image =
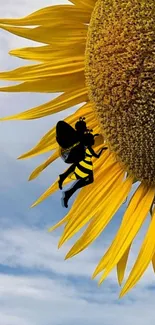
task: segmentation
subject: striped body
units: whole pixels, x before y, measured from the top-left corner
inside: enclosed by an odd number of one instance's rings
[[[92,155],[88,148],[87,147],[85,156],[84,160],[80,161],[76,166],[74,171],[73,174],[71,174],[70,178],[74,180],[79,179],[83,179],[89,177],[93,172]]]

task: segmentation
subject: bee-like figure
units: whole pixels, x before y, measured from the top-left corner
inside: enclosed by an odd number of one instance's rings
[[[64,173],[59,175],[59,182],[58,180],[59,187],[61,190],[64,180],[69,176],[73,180],[77,180],[77,181],[72,188],[64,192],[63,202],[65,207],[67,208],[69,199],[73,194],[76,190],[90,184],[94,181],[93,173],[93,169],[92,158],[93,157],[99,158],[103,150],[107,150],[107,147],[102,148],[98,154],[96,154],[92,147],[95,142],[95,138],[98,134],[93,135],[91,130],[87,129],[86,122],[85,124],[84,118],[80,118],[78,122],[75,125],[75,130],[67,123],[63,121],[58,121],[56,128],[56,139],[60,146],[61,156],[64,161],[71,164],[71,165]]]

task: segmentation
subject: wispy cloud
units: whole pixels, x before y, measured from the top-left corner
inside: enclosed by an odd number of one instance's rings
[[[0,276],[0,313],[1,317],[0,324],[11,325],[29,325],[33,324],[42,325],[55,324],[53,325],[81,324],[87,323],[92,324],[112,325],[114,324],[129,325],[132,323],[139,325],[144,325],[153,322],[154,312],[154,293],[151,289],[154,276],[152,270],[149,270],[139,285],[125,298],[119,301],[117,300],[118,290],[116,283],[115,273],[113,272],[108,280],[98,290],[96,281],[90,281],[90,274],[93,270],[103,248],[97,246],[80,255],[71,261],[63,261],[64,252],[70,247],[68,245],[57,253],[56,248],[58,239],[57,235],[50,235],[38,229],[20,228],[13,229],[1,229],[0,236],[0,261],[3,272]]]
[[[73,259],[64,262],[64,256],[78,236],[77,236],[58,251],[57,246],[61,230],[59,230],[51,234],[47,233],[47,229],[41,229],[32,227],[32,229],[25,227],[14,227],[8,228],[2,226],[0,232],[0,263],[3,265],[14,268],[18,267],[23,268],[25,267],[30,270],[51,272],[51,271],[57,275],[67,275],[74,276],[90,277],[97,263],[102,256],[109,244],[109,236],[106,234],[104,242],[101,247],[101,242],[98,242],[91,247],[80,254]],[[141,235],[133,247],[132,251],[130,255],[130,260],[128,268],[132,265],[136,257],[142,237]],[[149,271],[149,281],[147,284],[152,284],[152,279],[154,279],[154,275],[151,267]],[[111,275],[109,278],[115,282],[115,276]],[[141,283],[145,285],[147,281],[143,280]]]

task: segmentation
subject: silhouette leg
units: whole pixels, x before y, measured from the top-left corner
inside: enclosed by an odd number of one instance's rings
[[[88,178],[84,179],[80,179],[74,184],[72,188],[66,191],[65,192],[64,201],[64,205],[67,209],[68,205],[68,201],[71,196],[75,193],[75,191],[83,187],[92,183],[94,179],[93,180],[93,175],[90,175]]]
[[[59,181],[58,179],[59,189],[63,190],[62,189],[62,185],[64,181],[75,169],[75,164],[72,164],[64,173],[59,175]]]

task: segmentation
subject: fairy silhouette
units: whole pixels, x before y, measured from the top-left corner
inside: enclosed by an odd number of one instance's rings
[[[77,182],[68,190],[64,192],[63,202],[65,207],[68,208],[68,201],[75,191],[85,186],[90,184],[94,181],[93,172],[93,168],[92,157],[99,158],[103,150],[107,150],[107,147],[102,148],[98,154],[94,151],[92,147],[95,142],[95,138],[98,134],[93,135],[91,130],[88,129],[86,125],[85,118],[80,118],[78,122],[77,121],[75,125],[75,129],[71,127],[67,122],[61,121],[58,122],[56,128],[56,139],[59,144],[60,148],[60,153],[63,160],[67,163],[72,164],[64,173],[59,175],[59,182],[58,180],[59,187],[61,190],[64,180],[69,176],[73,180],[77,180]]]

